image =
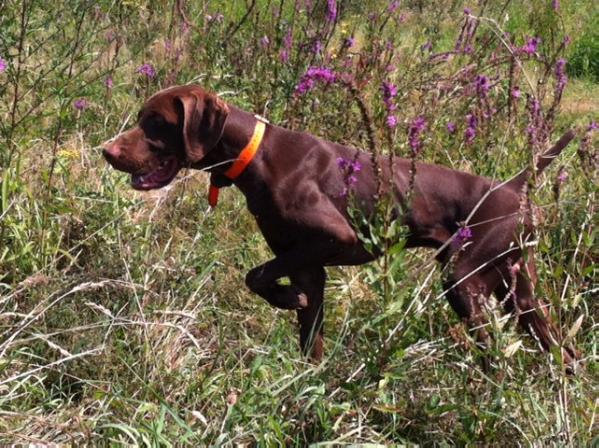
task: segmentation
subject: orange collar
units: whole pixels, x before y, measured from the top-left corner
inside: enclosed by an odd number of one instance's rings
[[[223,175],[231,180],[235,180],[247,167],[252,161],[258,150],[264,135],[265,129],[265,123],[259,119],[256,123],[253,134],[247,145],[243,148],[238,157],[231,166]],[[210,184],[208,199],[209,204],[212,208],[216,207],[218,200],[219,188],[212,184]]]

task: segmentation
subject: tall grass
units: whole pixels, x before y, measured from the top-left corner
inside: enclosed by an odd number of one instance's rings
[[[555,64],[593,49],[580,29],[592,30],[591,1],[564,2],[556,11],[548,1],[481,2],[476,5],[459,2],[403,1],[332,2],[317,1],[179,2],[47,2],[23,0],[0,3],[0,113],[0,442],[29,443],[167,445],[305,445],[309,443],[414,443],[448,445],[589,445],[596,441],[596,258],[596,136],[586,128],[597,119],[598,88],[590,73],[565,65],[571,80],[561,93]],[[540,353],[533,340],[522,335],[511,317],[489,310],[495,370],[485,373],[469,335],[441,297],[440,276],[429,252],[391,248],[397,255],[363,267],[330,269],[326,305],[326,360],[320,365],[309,364],[298,353],[294,315],[272,309],[243,287],[244,273],[271,256],[237,192],[225,190],[217,211],[208,212],[205,175],[187,171],[166,189],[145,194],[133,192],[124,176],[108,168],[100,156],[100,143],[131,125],[144,98],[169,85],[193,82],[217,92],[226,100],[284,126],[363,148],[372,146],[356,94],[368,110],[379,150],[503,179],[519,171],[566,127],[577,126],[581,137],[531,189],[537,219],[539,295],[548,299],[558,325],[583,353],[586,367],[575,377],[567,377],[554,357]],[[296,89],[309,67],[327,68],[344,82],[319,83],[301,95]],[[401,235],[382,220],[373,236]],[[521,51],[534,36],[542,39],[530,54]],[[425,129],[408,137],[418,118],[426,120]],[[396,86],[397,94],[383,96],[382,82]],[[542,115],[532,114],[537,99]]]

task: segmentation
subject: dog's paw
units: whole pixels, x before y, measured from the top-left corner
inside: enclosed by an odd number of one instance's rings
[[[298,292],[297,299],[298,309],[302,309],[307,307],[308,305],[308,298],[306,294],[302,292],[300,292],[299,294]]]

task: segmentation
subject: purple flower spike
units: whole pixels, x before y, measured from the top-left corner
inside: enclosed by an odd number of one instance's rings
[[[344,40],[343,45],[346,48],[350,48],[354,46],[355,40],[354,36],[349,36],[351,37],[348,37]]]
[[[400,1],[398,0],[393,0],[395,1],[391,1],[387,8],[387,10],[389,13],[393,13],[394,12],[398,9],[400,5]]]
[[[511,94],[512,98],[519,99],[521,96],[521,92],[518,86],[516,86],[512,89]]]
[[[315,85],[317,81],[328,85],[333,83],[337,81],[337,75],[331,70],[325,67],[310,67],[300,80],[299,84],[296,87],[296,93],[301,95],[306,93],[312,89]]]
[[[345,159],[341,157],[338,157],[336,160],[337,166],[338,164],[339,169],[344,170],[348,167],[351,161],[349,159]]]
[[[338,157],[336,160],[337,165],[344,174],[344,179],[345,185],[342,191],[339,196],[342,197],[346,197],[348,194],[351,188],[357,184],[358,180],[357,176],[355,174],[361,171],[362,167],[361,163],[355,159],[346,159],[342,157]]]
[[[146,63],[141,66],[137,68],[136,73],[138,73],[144,75],[149,79],[153,79],[156,75],[156,73],[155,69],[152,64]]]
[[[455,134],[457,128],[456,127],[455,123],[451,122],[448,122],[447,125],[447,129],[450,135],[451,134]]]
[[[452,244],[455,248],[459,248],[463,246],[467,241],[471,239],[473,235],[471,230],[468,226],[464,226],[459,229],[452,242]]]
[[[560,7],[560,1],[558,0],[552,0],[552,7],[555,12],[559,11]]]
[[[556,64],[555,70],[555,74],[557,81],[557,91],[560,96],[564,88],[568,81],[567,76],[565,72],[566,60],[560,57]]]
[[[594,131],[598,129],[599,129],[599,125],[595,121],[591,121],[587,128],[587,131],[590,132]]]
[[[268,36],[266,35],[260,39],[260,45],[264,48],[268,47],[270,43],[270,40]]]
[[[4,72],[6,69],[8,65],[7,61],[0,57],[0,73]]]
[[[558,182],[561,184],[565,183],[568,178],[568,173],[563,167],[561,168],[560,169],[557,178]]]
[[[88,101],[87,100],[83,98],[78,98],[80,99],[76,99],[73,103],[73,106],[76,110],[81,111],[86,109],[89,105]]]
[[[327,0],[327,11],[326,16],[327,20],[334,23],[337,17],[337,4],[336,0]]]
[[[520,50],[524,53],[530,56],[530,55],[534,55],[537,51],[538,46],[541,41],[541,39],[537,37],[533,37],[528,39],[526,43]]]
[[[408,132],[408,136],[409,144],[412,150],[415,155],[421,150],[422,144],[421,133],[426,129],[427,123],[423,116],[419,116],[413,120],[409,128]]]
[[[113,81],[112,77],[109,76],[105,79],[104,84],[107,87],[105,88],[112,89],[113,87]]]
[[[490,86],[489,81],[487,77],[483,75],[477,75],[475,79],[476,90],[479,97],[482,99],[486,98],[487,95],[490,89]]]
[[[471,8],[467,7],[465,7],[463,11],[465,15],[469,16],[472,13]]]
[[[476,132],[478,120],[474,114],[468,114],[466,118],[467,118],[467,127],[464,135],[466,143],[469,144],[473,142],[475,137],[476,137]]]
[[[394,115],[388,115],[386,119],[386,123],[389,128],[392,129],[396,127],[398,123],[397,117]]]
[[[289,30],[283,38],[283,47],[280,51],[279,57],[280,57],[281,62],[286,63],[289,61],[290,50],[292,46],[293,40],[293,38],[291,30]]]
[[[387,82],[383,82],[382,84],[382,88],[384,99],[390,99],[396,96],[397,96],[398,92],[397,86],[391,83]]]

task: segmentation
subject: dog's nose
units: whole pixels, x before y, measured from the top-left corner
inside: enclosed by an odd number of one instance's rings
[[[119,146],[116,142],[109,142],[104,145],[104,147],[102,151],[104,157],[109,161],[113,161],[118,159],[120,155],[121,151],[120,147]]]

